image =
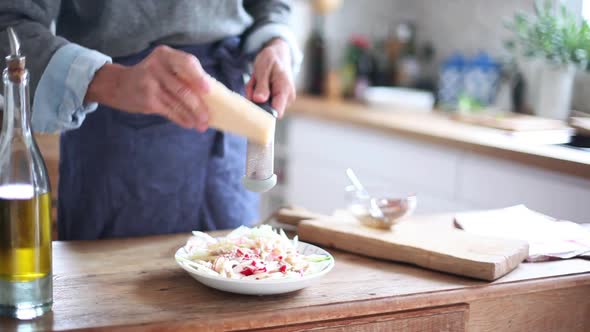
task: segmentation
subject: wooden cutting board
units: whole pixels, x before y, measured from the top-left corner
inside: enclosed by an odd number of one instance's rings
[[[463,122],[487,127],[510,131],[528,131],[551,130],[558,130],[571,129],[564,121],[539,117],[530,115],[513,113],[498,113],[482,112],[472,114],[466,113],[456,113],[452,115],[453,119]]]
[[[500,278],[518,266],[528,255],[528,243],[522,241],[487,237],[469,233],[453,228],[453,215],[414,216],[408,218],[394,226],[391,230],[380,230],[364,226],[346,212],[338,211],[332,216],[324,216],[300,210],[282,209],[275,215],[276,221],[296,225],[299,238],[303,241],[377,258],[408,263],[434,270],[490,281]]]

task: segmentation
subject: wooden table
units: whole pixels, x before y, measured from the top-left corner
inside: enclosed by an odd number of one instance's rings
[[[58,330],[89,329],[96,331],[149,331],[256,330],[302,331],[321,326],[320,331],[393,331],[397,328],[405,331],[590,331],[590,261],[578,259],[545,263],[523,264],[510,274],[492,283],[473,280],[335,251],[336,266],[319,284],[301,291],[279,296],[255,297],[230,294],[207,288],[193,279],[176,265],[173,259],[174,251],[185,243],[188,234],[144,238],[79,242],[54,242],[54,312],[32,322],[17,322],[7,318],[0,319],[0,331]]]

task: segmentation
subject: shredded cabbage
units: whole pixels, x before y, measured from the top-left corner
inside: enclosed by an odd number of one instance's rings
[[[252,228],[241,226],[222,238],[214,238],[204,232],[194,231],[184,247],[189,257],[185,258],[178,257],[182,262],[194,268],[209,274],[234,279],[257,280],[299,277],[320,272],[330,263],[331,255],[304,255],[297,252],[298,239],[296,235],[291,241],[281,228],[277,231],[267,224]]]

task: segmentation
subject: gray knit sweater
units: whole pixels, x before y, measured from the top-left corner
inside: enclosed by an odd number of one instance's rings
[[[260,42],[257,32],[273,30],[276,36],[283,36],[290,11],[290,1],[262,0],[0,0],[0,55],[7,55],[9,45],[5,31],[6,27],[13,25],[22,42],[22,53],[27,56],[28,68],[31,74],[31,92],[33,93],[44,70],[56,50],[70,41],[113,57],[122,56],[136,53],[149,47],[153,43],[180,45],[196,44],[213,41],[229,36],[242,35],[245,48],[256,47]],[[56,36],[51,33],[49,28],[52,21],[56,22]]]

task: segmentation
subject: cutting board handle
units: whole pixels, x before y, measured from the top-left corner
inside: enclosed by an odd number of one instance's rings
[[[298,207],[284,207],[277,210],[273,215],[274,219],[278,222],[295,226],[297,226],[301,221],[306,220],[324,219],[329,218],[329,216],[316,213],[310,211],[306,209]]]

